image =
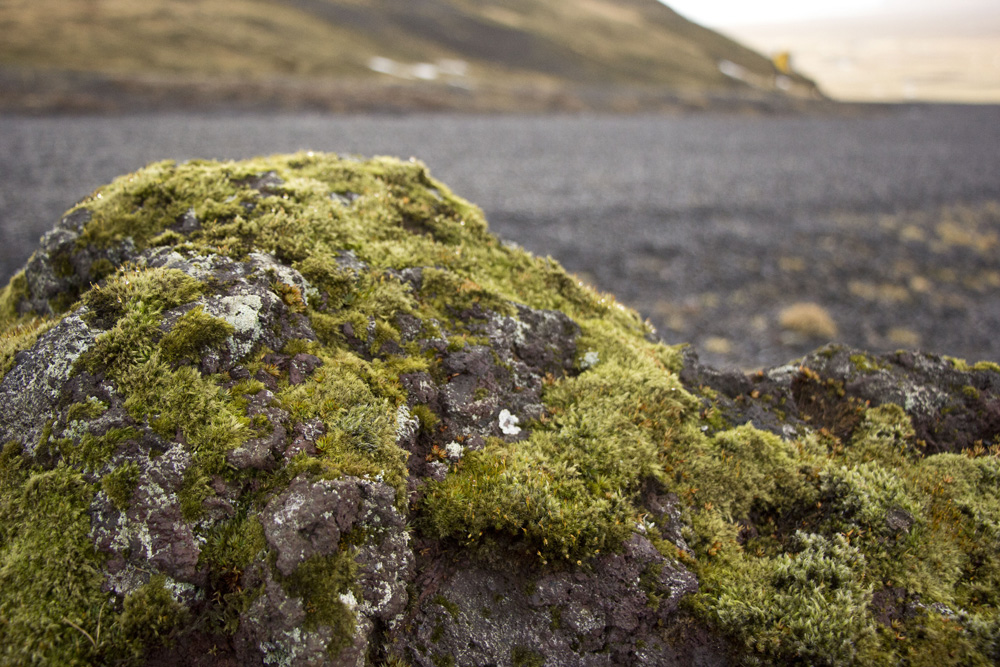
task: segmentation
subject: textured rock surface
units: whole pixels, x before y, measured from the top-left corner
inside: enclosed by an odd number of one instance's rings
[[[635,314],[580,284],[556,265],[491,238],[479,212],[430,178],[420,164],[305,154],[240,163],[158,164],[118,180],[70,211],[0,298],[0,664],[463,665],[989,664],[1000,657],[996,604],[1000,597],[1000,367],[906,352],[879,356],[828,346],[790,365],[748,376],[704,367],[690,349],[665,347]]]

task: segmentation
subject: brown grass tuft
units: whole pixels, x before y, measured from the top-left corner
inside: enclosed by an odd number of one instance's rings
[[[836,337],[838,330],[837,325],[827,310],[818,304],[810,302],[800,302],[788,306],[782,309],[779,314],[779,325],[783,329],[804,335],[812,338],[829,339]]]

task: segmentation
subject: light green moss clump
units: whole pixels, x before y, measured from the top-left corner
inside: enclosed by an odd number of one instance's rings
[[[130,501],[138,485],[140,472],[137,464],[132,461],[127,461],[101,478],[101,486],[103,490],[119,510],[125,510],[129,507]]]
[[[868,409],[849,443],[827,454],[808,438],[788,443],[746,427],[714,436],[714,447],[683,464],[695,504],[691,518],[701,588],[696,607],[745,641],[749,647],[779,662],[804,660],[812,664],[926,664],[921,656],[942,654],[934,644],[944,636],[955,613],[967,633],[948,635],[953,651],[944,664],[990,664],[998,656],[998,620],[994,607],[1000,587],[995,554],[999,487],[990,485],[1000,467],[997,457],[945,454],[923,457],[908,417],[899,406],[885,405]],[[876,592],[904,590],[909,598],[892,611],[892,625],[877,622],[872,604]]]
[[[192,361],[200,358],[200,352],[207,347],[220,347],[234,331],[234,327],[226,321],[206,314],[199,306],[181,316],[170,331],[164,336],[160,343],[165,360],[174,363],[186,360]]]
[[[47,471],[32,472],[15,447],[8,445],[3,452],[0,498],[0,617],[3,621],[0,660],[5,664],[92,664],[97,662],[103,647],[94,637],[108,597],[101,589],[100,560],[89,540],[90,520],[87,510],[94,490],[72,469],[63,465]]]
[[[578,562],[604,550],[617,548],[634,529],[641,513],[633,504],[645,480],[668,481],[664,463],[673,449],[683,449],[689,432],[680,428],[696,403],[666,366],[673,361],[673,352],[628,335],[608,336],[597,324],[584,320],[584,343],[599,346],[601,362],[578,376],[553,381],[543,397],[551,417],[532,426],[529,440],[511,445],[498,440],[481,451],[466,454],[458,471],[432,487],[425,498],[427,529],[439,537],[451,536],[471,545],[500,533],[523,542],[523,549],[547,562],[551,560]]]
[[[145,654],[150,645],[160,645],[172,641],[171,634],[183,624],[188,615],[187,609],[177,602],[165,586],[166,581],[164,575],[153,575],[150,581],[125,597],[122,612],[114,627],[120,634],[132,657],[138,658]]]

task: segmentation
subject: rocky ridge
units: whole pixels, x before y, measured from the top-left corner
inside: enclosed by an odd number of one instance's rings
[[[569,276],[558,265],[491,237],[480,212],[431,178],[422,164],[381,158],[365,162],[307,153],[236,163],[160,163],[118,179],[69,211],[0,296],[0,663],[374,665],[989,664],[1000,658],[997,547],[1000,536],[1000,367],[910,352],[879,356],[832,345],[786,366],[747,376],[703,366],[690,348],[664,346],[639,316]]]

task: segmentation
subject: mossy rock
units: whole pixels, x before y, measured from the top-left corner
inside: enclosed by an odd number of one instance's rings
[[[1000,599],[1000,368],[911,353],[878,357],[830,347],[785,367],[750,376],[702,367],[691,350],[663,345],[638,315],[568,275],[560,266],[489,235],[482,213],[431,178],[421,163],[382,158],[364,161],[308,153],[233,163],[159,163],[115,181],[70,210],[0,298],[0,664],[562,665],[785,664],[993,664],[1000,656],[996,607]]]

